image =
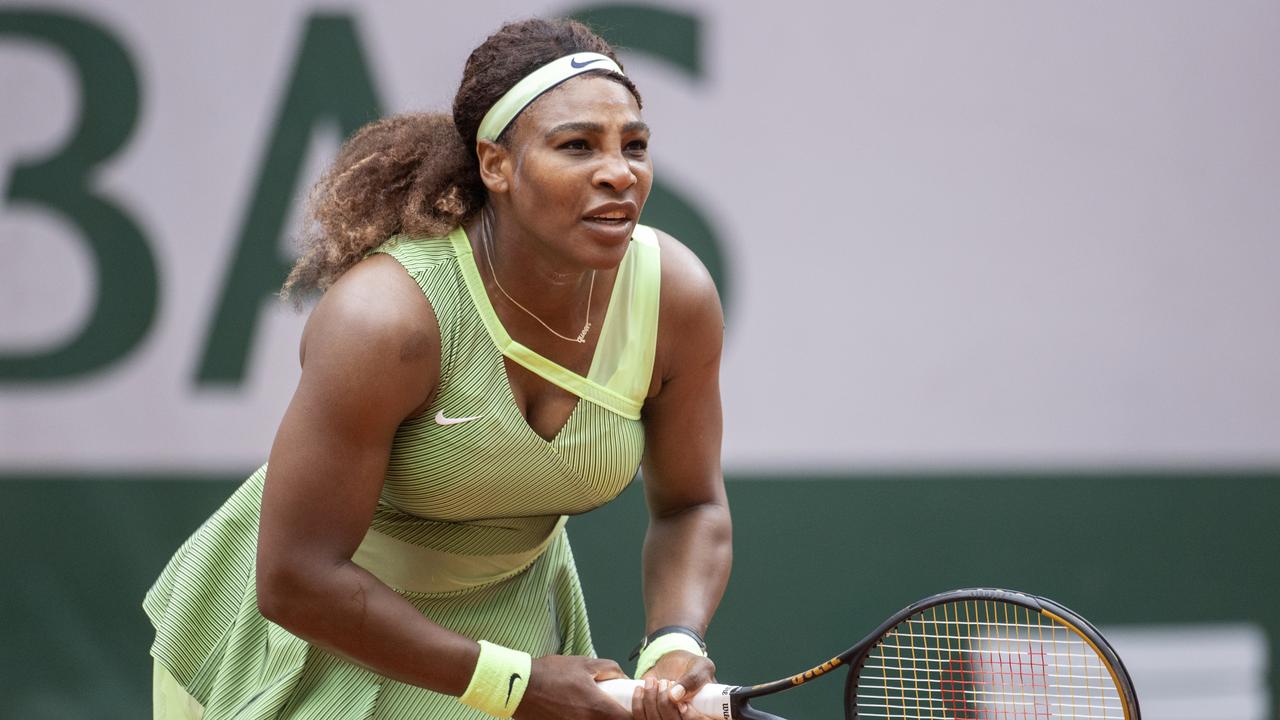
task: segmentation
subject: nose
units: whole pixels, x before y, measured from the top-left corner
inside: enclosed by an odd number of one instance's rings
[[[599,187],[606,188],[616,192],[620,192],[629,188],[637,183],[638,179],[628,159],[618,152],[603,155],[593,178],[595,184]]]

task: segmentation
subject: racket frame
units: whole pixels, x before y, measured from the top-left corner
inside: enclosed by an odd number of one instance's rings
[[[1123,663],[1096,627],[1071,610],[1052,600],[1020,592],[994,588],[964,588],[940,593],[915,602],[894,614],[856,644],[828,660],[798,674],[761,684],[739,687],[730,692],[730,707],[732,718],[739,720],[785,720],[749,705],[751,699],[777,693],[809,682],[845,666],[849,667],[844,693],[846,709],[853,708],[859,674],[870,652],[888,632],[911,617],[933,606],[962,601],[992,601],[1010,603],[1044,615],[1075,633],[1094,649],[1111,675],[1121,697],[1125,720],[1140,720],[1140,710],[1131,679]]]

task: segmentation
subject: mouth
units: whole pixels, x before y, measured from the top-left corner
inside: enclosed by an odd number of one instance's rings
[[[638,209],[634,203],[620,202],[613,202],[592,208],[582,217],[585,221],[605,227],[621,227],[634,222]]]
[[[586,216],[584,219],[589,222],[612,226],[622,226],[631,222],[631,219],[625,215],[598,215],[596,216]]]

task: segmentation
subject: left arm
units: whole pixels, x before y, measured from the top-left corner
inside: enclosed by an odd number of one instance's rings
[[[714,284],[704,267],[687,248],[663,237],[663,279],[659,349],[655,363],[656,393],[645,404],[643,415],[646,439],[643,473],[650,520],[643,551],[643,591],[646,614],[646,634],[668,625],[686,625],[703,636],[725,590],[732,560],[731,522],[720,462],[722,419],[719,386],[719,372],[723,335],[723,315]],[[664,655],[644,677],[678,683],[684,692],[692,693],[715,676],[711,661],[679,650]],[[648,718],[674,718],[682,715],[668,693],[650,692],[641,697]]]

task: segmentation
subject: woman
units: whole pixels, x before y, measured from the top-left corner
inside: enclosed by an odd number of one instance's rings
[[[653,178],[639,96],[606,43],[577,22],[532,20],[504,26],[469,57],[451,115],[408,115],[375,122],[349,139],[312,199],[319,235],[291,273],[284,291],[324,290],[302,336],[302,376],[265,465],[181,548],[147,596],[145,606],[155,625],[157,715],[165,717],[246,718],[624,718],[630,714],[597,690],[595,681],[624,676],[615,662],[595,658],[563,521],[615,498],[643,463],[650,518],[643,559],[646,636],[637,670],[646,680],[630,708],[635,717],[670,720],[693,713],[680,699],[714,677],[701,638],[727,583],[731,527],[719,464],[721,417],[717,384],[723,320],[714,286],[698,260],[674,239],[636,223]]]

